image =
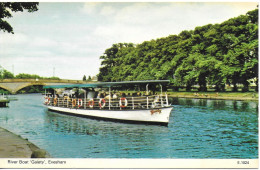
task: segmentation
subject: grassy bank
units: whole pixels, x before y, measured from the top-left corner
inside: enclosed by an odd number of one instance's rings
[[[217,92],[219,93],[215,92],[167,92],[167,93],[170,97],[174,97],[191,98],[202,98],[215,99],[219,99],[236,100],[251,100],[258,101],[258,93],[254,92]]]
[[[190,92],[182,91],[174,92],[176,91],[167,91],[168,96],[170,97],[189,98],[197,98],[210,99],[214,99],[233,100],[247,100],[258,101],[258,92],[229,92],[231,91],[223,92],[215,92],[211,91],[207,92],[200,92],[194,91]],[[119,91],[130,95],[134,93],[136,93],[136,91]],[[146,91],[140,91],[141,94],[146,94]],[[159,91],[154,92],[157,94],[158,94],[162,93]],[[164,95],[164,92],[163,93]]]

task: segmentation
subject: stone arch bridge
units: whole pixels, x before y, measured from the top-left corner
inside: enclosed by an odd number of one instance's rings
[[[79,80],[70,80],[62,79],[58,80],[44,79],[3,79],[1,80],[0,81],[0,88],[4,89],[8,91],[13,94],[14,94],[18,91],[24,88],[29,86],[42,85],[53,85],[70,84],[79,84],[86,83],[85,81]]]

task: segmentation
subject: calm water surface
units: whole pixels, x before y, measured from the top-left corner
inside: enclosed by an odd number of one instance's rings
[[[18,101],[11,101],[8,108],[0,108],[0,126],[20,135],[50,153],[52,157],[63,158],[202,158],[258,158],[258,102],[249,102],[225,100],[179,99],[171,99],[174,109],[171,115],[169,126],[139,125],[100,121],[77,117],[64,115],[57,113],[48,111],[43,104],[43,96],[39,94],[32,94],[28,95],[17,95]]]

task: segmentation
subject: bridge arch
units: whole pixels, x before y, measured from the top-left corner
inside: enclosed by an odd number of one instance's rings
[[[48,79],[0,79],[0,88],[4,89],[8,91],[13,94],[18,93],[16,92],[26,87],[30,86],[41,85],[39,86],[49,85],[53,85],[70,84],[78,84],[87,83],[86,81],[78,80],[74,80],[60,79],[56,80]]]
[[[6,86],[0,84],[0,88],[8,91],[9,91],[11,94],[13,90]]]
[[[32,86],[40,85],[41,86],[47,85],[46,83],[42,82],[26,82],[22,83],[0,83],[0,88],[4,89],[8,91],[12,94],[14,94],[18,92],[20,90],[27,87]]]
[[[47,84],[45,83],[30,83],[23,85],[16,89],[15,93],[16,93],[20,90],[21,90],[27,87],[36,86],[44,86]]]

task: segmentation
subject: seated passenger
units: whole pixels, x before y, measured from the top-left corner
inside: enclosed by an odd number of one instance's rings
[[[115,92],[113,95],[113,99],[117,99],[117,94]]]
[[[105,98],[106,99],[111,99],[111,96],[110,95],[106,95]]]

